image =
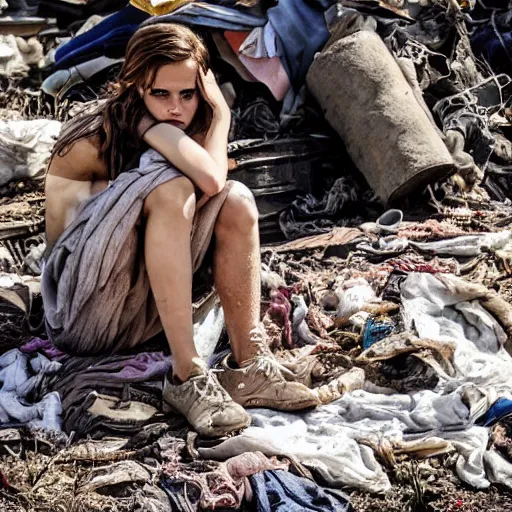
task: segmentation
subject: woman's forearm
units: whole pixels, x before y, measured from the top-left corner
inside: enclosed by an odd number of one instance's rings
[[[164,122],[155,124],[146,130],[143,137],[147,144],[157,151],[182,172],[207,196],[214,196],[224,188],[227,174],[227,135],[229,130],[230,114],[216,112],[213,117],[212,123],[205,137],[203,145],[198,144],[195,140],[189,137],[180,129]]]
[[[212,123],[206,135],[204,143],[204,147],[216,164],[216,168],[218,173],[218,178],[222,189],[226,180],[228,168],[228,156],[227,151],[228,135],[230,127],[231,115],[229,109],[223,109],[219,108],[214,110]]]

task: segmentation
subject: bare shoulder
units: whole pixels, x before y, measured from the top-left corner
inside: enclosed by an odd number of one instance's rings
[[[81,139],[74,143],[60,155],[54,155],[48,169],[48,174],[78,181],[94,181],[107,179],[107,169],[105,163],[99,156],[99,136],[93,136],[87,138]]]

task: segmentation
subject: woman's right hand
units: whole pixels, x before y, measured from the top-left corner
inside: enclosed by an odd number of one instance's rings
[[[201,93],[207,103],[209,103],[215,113],[230,114],[230,109],[226,102],[213,73],[210,68],[206,74],[201,68],[199,72],[198,82]]]

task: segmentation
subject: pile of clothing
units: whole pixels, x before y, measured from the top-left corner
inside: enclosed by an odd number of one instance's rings
[[[154,511],[215,509],[343,511],[366,509],[362,495],[389,495],[406,485],[396,469],[406,462],[411,468],[409,507],[434,500],[435,461],[464,492],[486,491],[478,496],[483,508],[493,489],[500,489],[498,506],[505,510],[512,500],[512,305],[512,206],[510,202],[512,158],[510,41],[512,5],[496,1],[331,0],[101,1],[0,0],[0,10],[8,16],[0,21],[0,79],[6,86],[0,97],[0,111],[7,114],[0,124],[0,393],[0,503],[7,510],[53,510],[64,505],[74,510],[150,510]],[[128,40],[139,26],[174,22],[192,26],[206,41],[217,77],[232,111],[229,152],[236,165],[231,175],[253,189],[261,216],[263,319],[270,347],[284,369],[316,393],[322,405],[313,411],[286,413],[251,408],[252,425],[237,436],[215,440],[202,439],[177,415],[163,414],[161,404],[163,377],[173,363],[164,339],[155,338],[148,346],[112,357],[73,357],[54,348],[45,335],[40,296],[40,261],[45,248],[42,176],[62,122],[87,101],[96,99],[122,65]],[[225,358],[222,309],[209,292],[193,330],[201,356],[214,368]],[[463,506],[450,494],[441,505],[447,510]]]

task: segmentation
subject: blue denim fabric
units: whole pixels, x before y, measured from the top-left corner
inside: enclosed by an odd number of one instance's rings
[[[57,50],[55,55],[56,69],[64,69],[102,55],[107,55],[113,57],[123,57],[127,43],[142,21],[146,20],[150,15],[129,5],[105,19],[88,31],[74,38]]]
[[[329,34],[324,16],[324,12],[330,1],[326,0],[319,1],[295,0],[279,0],[279,5],[268,10],[268,18],[278,37],[283,55],[282,62],[295,92],[297,93],[304,83],[306,75],[316,52],[320,50],[327,41]]]
[[[502,397],[497,400],[488,410],[484,415],[477,420],[477,424],[482,425],[487,427],[492,426],[496,423],[509,416],[512,416],[512,400]]]
[[[184,5],[172,13],[165,15],[153,17],[144,22],[143,26],[159,23],[181,23],[186,25],[207,27],[221,30],[238,31],[248,31],[256,27],[262,26],[266,24],[266,18],[255,16],[243,13],[235,9],[198,2]]]
[[[258,473],[249,477],[252,486],[257,512],[352,512],[353,508],[348,499],[342,492],[322,488],[307,478],[303,478],[282,470],[271,470]]]
[[[481,57],[489,64],[495,73],[506,73],[512,76],[512,21],[507,18],[501,17],[497,20],[493,17],[494,21],[483,25],[475,31],[471,38],[471,42],[472,48],[476,56]]]

